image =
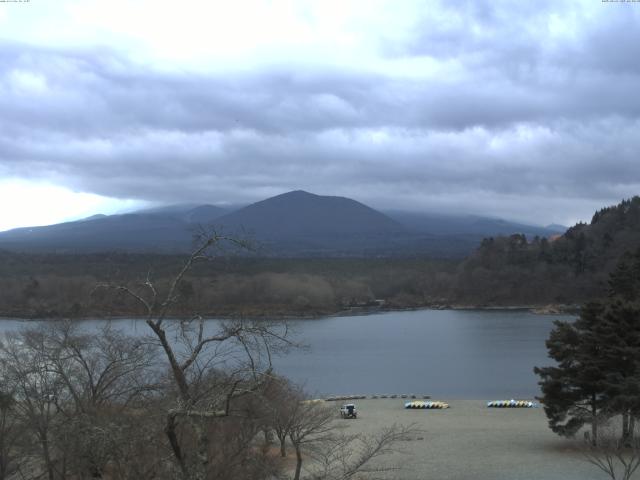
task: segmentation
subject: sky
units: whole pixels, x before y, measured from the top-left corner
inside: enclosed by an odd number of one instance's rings
[[[0,230],[163,204],[184,203],[245,204],[292,190],[351,197],[375,208],[489,215],[536,224],[588,222],[595,210],[640,193],[640,3],[591,0],[517,2],[496,0],[459,1],[375,0],[259,0],[158,2],[154,0],[25,1],[0,3]]]

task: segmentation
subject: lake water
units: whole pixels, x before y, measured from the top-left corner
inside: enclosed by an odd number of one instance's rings
[[[553,315],[549,316],[535,315],[525,311],[419,310],[352,316],[343,316],[291,322],[297,333],[297,339],[310,347],[306,350],[296,351],[275,360],[276,370],[297,382],[304,384],[309,392],[319,395],[346,394],[427,394],[440,399],[467,399],[532,398],[540,393],[532,367],[550,365],[544,344],[555,319],[572,320],[571,316]],[[147,333],[147,327],[141,321],[129,320],[111,321],[118,328],[138,334]],[[14,330],[34,322],[0,319],[0,332]],[[101,321],[84,321],[87,328],[99,325]]]

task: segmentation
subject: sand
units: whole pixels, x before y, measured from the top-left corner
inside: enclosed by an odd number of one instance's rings
[[[587,462],[579,451],[580,442],[560,438],[549,429],[543,409],[487,409],[485,400],[460,400],[448,401],[451,408],[444,410],[406,410],[402,399],[368,399],[355,401],[358,408],[358,420],[336,420],[347,426],[344,433],[373,433],[381,427],[396,424],[413,424],[424,431],[399,444],[402,453],[395,453],[384,459],[384,464],[396,466],[402,469],[385,478],[409,480],[447,479],[466,480],[594,480],[606,478],[603,473]],[[337,412],[342,402],[328,402]]]

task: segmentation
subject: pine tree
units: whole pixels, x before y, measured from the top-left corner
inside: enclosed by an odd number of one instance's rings
[[[627,302],[631,302],[640,300],[640,248],[633,254],[625,253],[614,271],[610,274],[609,281],[609,285],[610,289],[609,294],[610,298],[620,297]]]
[[[603,347],[600,339],[594,333],[594,326],[599,322],[604,309],[600,303],[591,303],[584,307],[578,320],[573,323],[556,321],[555,327],[546,343],[551,358],[557,362],[557,366],[549,367],[536,367],[533,371],[541,377],[539,384],[543,393],[541,399],[552,430],[560,435],[570,437],[574,435],[586,424],[591,425],[591,441],[597,443],[597,429],[598,423],[606,412],[606,373],[603,368],[605,361],[602,355]]]
[[[633,436],[634,420],[640,413],[640,309],[632,303],[615,300],[609,302],[600,323],[596,327],[596,334],[606,346],[603,350],[603,363],[605,367],[605,385],[606,407],[610,415],[622,415],[622,441],[628,445]]]
[[[580,318],[573,322],[557,322],[546,344],[551,358],[556,361],[557,366],[533,369],[541,377],[542,401],[552,430],[560,435],[572,436],[586,424],[591,424],[591,441],[597,444],[597,425],[601,421],[618,415],[622,417],[622,440],[628,444],[633,437],[634,419],[640,415],[640,249],[634,254],[624,256],[610,277],[610,296],[605,300],[588,304],[582,309]]]

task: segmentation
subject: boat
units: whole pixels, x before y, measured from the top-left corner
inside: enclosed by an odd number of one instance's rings
[[[487,407],[492,408],[535,408],[538,406],[535,402],[524,400],[516,400],[512,399],[510,400],[497,400],[491,401],[487,403]]]
[[[449,404],[439,401],[411,401],[405,403],[405,409],[445,409],[449,408]]]

